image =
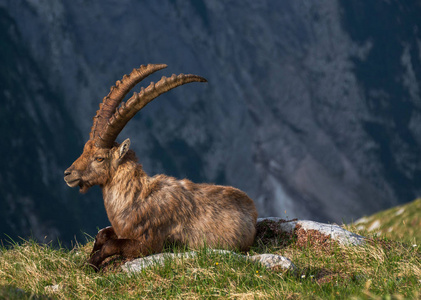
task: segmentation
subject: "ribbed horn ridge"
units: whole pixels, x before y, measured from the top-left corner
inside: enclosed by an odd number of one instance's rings
[[[175,74],[170,77],[162,77],[156,84],[152,82],[146,89],[143,87],[139,93],[134,93],[132,97],[125,103],[123,102],[120,107],[116,109],[114,114],[109,118],[103,129],[99,134],[96,144],[100,147],[105,148],[111,148],[118,135],[133,116],[151,101],[160,95],[178,86],[193,82],[207,82],[206,78],[191,74],[183,75],[185,74],[175,75]]]
[[[99,136],[100,132],[101,132],[111,116],[113,115],[123,99],[132,88],[141,81],[148,76],[157,71],[167,67],[167,64],[150,64],[146,65],[141,65],[138,69],[134,69],[129,75],[124,75],[121,81],[120,80],[116,82],[115,86],[112,86],[110,91],[108,95],[104,97],[99,109],[93,119],[93,123],[90,134],[90,139],[93,139]]]
[[[110,148],[119,134],[134,115],[147,104],[160,95],[178,86],[192,82],[208,82],[205,78],[195,75],[190,74],[184,75],[185,74],[175,75],[175,74],[168,78],[164,76],[156,83],[151,82],[151,84],[145,89],[143,87],[139,93],[134,93],[132,97],[125,103],[123,102],[119,108],[117,108],[115,113],[108,121],[103,130],[100,134],[97,143],[98,146],[104,148]]]

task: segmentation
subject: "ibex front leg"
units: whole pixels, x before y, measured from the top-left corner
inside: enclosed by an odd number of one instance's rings
[[[161,252],[163,248],[163,241],[153,241],[152,243],[145,240],[123,239],[110,239],[105,242],[101,249],[95,252],[88,261],[89,264],[97,270],[98,270],[101,263],[108,257],[115,255],[119,255],[125,258],[134,258],[142,256],[146,256],[154,253]]]
[[[92,252],[91,252],[90,256],[91,258],[94,254],[95,253],[100,250],[107,241],[111,239],[118,239],[118,238],[114,230],[111,226],[110,226],[100,230],[97,234],[95,238],[95,240]]]

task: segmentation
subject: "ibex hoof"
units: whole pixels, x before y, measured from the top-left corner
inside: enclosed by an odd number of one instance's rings
[[[99,264],[100,263],[95,263],[91,257],[90,259],[85,262],[84,266],[87,266],[94,270],[96,272],[100,271]]]
[[[93,271],[97,273],[98,272],[100,271],[100,268],[97,266],[88,262],[84,264],[86,265],[84,266],[86,266],[90,267]]]

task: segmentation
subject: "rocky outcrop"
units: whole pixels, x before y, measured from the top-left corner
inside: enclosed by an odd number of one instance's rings
[[[280,218],[274,217],[270,217],[266,218],[259,218],[257,226],[260,227],[270,227],[274,231],[282,234],[297,235],[302,238],[303,235],[311,235],[315,232],[337,242],[341,245],[348,246],[363,245],[365,241],[364,237],[349,231],[335,224],[328,224],[307,220],[294,220],[286,221]]]

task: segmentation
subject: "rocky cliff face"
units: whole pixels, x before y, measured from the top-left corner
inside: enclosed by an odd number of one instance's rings
[[[2,103],[0,111],[0,129],[2,140],[0,167],[0,223],[1,239],[6,238],[5,234],[13,238],[31,235],[42,241],[50,241],[59,237],[68,242],[76,235],[80,235],[83,229],[91,225],[93,230],[98,223],[105,223],[105,219],[97,213],[98,209],[92,211],[93,203],[89,201],[74,204],[76,194],[66,190],[62,183],[63,168],[80,150],[82,146],[80,134],[66,110],[63,102],[57,101],[60,97],[42,75],[37,64],[32,58],[14,22],[4,9],[0,9],[0,42],[2,46],[0,52],[0,88],[2,95]],[[90,222],[93,215],[98,220]]]
[[[1,156],[1,176],[3,214],[10,224],[35,216],[40,223],[56,229],[57,235],[68,230],[49,213],[49,203],[60,203],[68,210],[67,217],[80,220],[75,226],[92,228],[92,222],[102,227],[104,216],[99,190],[80,196],[67,190],[62,181],[62,171],[76,158],[88,136],[92,118],[100,101],[113,83],[141,63],[167,63],[170,67],[151,79],[156,81],[160,76],[175,73],[194,73],[207,77],[209,84],[183,86],[159,98],[133,119],[119,138],[129,138],[148,174],[163,173],[194,180],[229,184],[244,190],[255,200],[261,216],[285,216],[327,221],[349,220],[396,204],[413,200],[421,191],[421,106],[419,81],[421,77],[421,39],[419,30],[420,6],[416,1],[399,2],[331,1],[316,3],[312,1],[183,1],[171,0],[158,2],[62,0],[50,1],[0,0],[3,24],[2,60],[10,66],[2,69],[2,80],[14,73],[18,81],[2,81],[2,96],[7,105],[0,107],[2,136],[9,154]],[[25,196],[9,190],[22,176],[17,169],[23,170],[39,181],[26,188]],[[79,215],[83,205],[96,213],[89,225]],[[25,214],[28,207],[22,198],[44,211]],[[14,199],[21,199],[22,205],[11,214]],[[23,105],[21,120],[11,112]],[[29,128],[25,134],[18,130],[22,122]],[[34,226],[28,223],[20,232],[26,233]],[[35,91],[42,94],[41,100],[31,96]],[[43,127],[35,126],[37,120],[48,124]],[[16,126],[9,126],[12,119],[16,121]],[[17,161],[10,166],[11,157]],[[28,149],[34,149],[28,158]]]

